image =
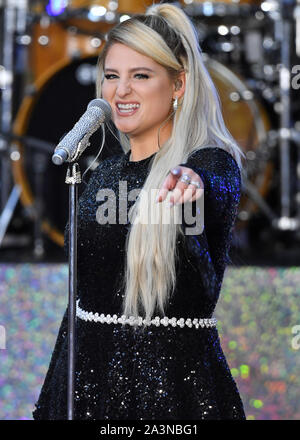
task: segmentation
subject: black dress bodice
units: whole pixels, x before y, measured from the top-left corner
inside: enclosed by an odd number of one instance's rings
[[[195,328],[150,325],[146,330],[136,331],[129,325],[98,323],[77,319],[76,332],[76,384],[75,419],[220,419],[245,418],[242,403],[222,350],[216,328]],[[134,202],[127,199],[128,193],[142,188],[154,154],[144,160],[133,162],[129,160],[130,152],[103,160],[93,173],[79,200],[78,223],[78,297],[80,306],[84,311],[122,315],[123,290],[121,282],[124,271],[126,237],[131,225],[126,214]],[[176,287],[165,309],[165,316],[180,318],[210,318],[213,314],[219,296],[225,269],[228,262],[231,238],[240,198],[241,176],[236,162],[229,153],[219,148],[204,148],[191,155],[188,161],[181,165],[193,169],[201,178],[204,184],[204,229],[202,234],[178,236],[178,259],[176,263]],[[42,390],[33,415],[35,419],[66,419],[67,353],[67,314],[65,313]],[[105,225],[102,218],[110,213],[115,213]],[[65,232],[65,250],[68,250],[68,225]],[[156,310],[156,316],[160,316],[160,311]]]

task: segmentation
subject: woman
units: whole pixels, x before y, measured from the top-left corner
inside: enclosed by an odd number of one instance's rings
[[[98,96],[107,100],[112,108],[114,125],[118,131],[124,153],[104,160],[93,173],[81,197],[78,218],[78,287],[75,392],[75,419],[245,419],[243,405],[223,353],[212,315],[217,302],[226,265],[232,232],[240,197],[241,180],[240,171],[242,153],[224,125],[216,90],[204,65],[193,26],[183,12],[172,4],[153,5],[145,15],[138,15],[118,25],[109,33],[106,45],[99,60]],[[67,417],[67,318],[65,313],[47,375],[33,415],[35,419],[63,419]],[[204,215],[204,228],[192,234],[183,212],[188,205],[197,210],[196,221]],[[108,189],[111,196],[106,202],[102,189]],[[150,196],[155,189],[156,203]],[[205,212],[199,202],[203,197]],[[150,212],[151,222],[144,221]],[[164,223],[167,213],[170,221]]]

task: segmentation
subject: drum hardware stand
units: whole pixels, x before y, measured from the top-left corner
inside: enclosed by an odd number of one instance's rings
[[[295,231],[300,229],[300,190],[299,186],[300,178],[300,171],[299,169],[300,165],[298,159],[296,172],[297,176],[297,190],[298,192],[296,196],[297,210],[297,218],[287,217],[283,216],[277,220],[275,225],[278,229]],[[279,140],[283,140],[287,142],[293,141],[297,146],[299,153],[300,149],[300,131],[294,128],[288,129],[283,128],[277,131],[277,136]]]
[[[273,227],[282,230],[289,230],[293,231],[298,229],[300,225],[300,221],[299,208],[298,211],[298,219],[292,218],[283,217],[283,216],[279,218],[276,214],[265,201],[263,197],[259,193],[255,185],[248,179],[247,180],[246,174],[243,174],[243,185],[242,189],[244,193],[258,205],[261,210],[266,216],[270,221]],[[293,129],[287,130],[279,130],[275,133],[277,134],[277,139],[283,138],[288,139],[296,143],[300,148],[300,131]],[[300,207],[300,200],[297,200],[297,206]],[[274,138],[274,132],[273,134],[273,140]]]
[[[14,70],[13,50],[14,46],[14,38],[16,19],[16,9],[14,4],[11,0],[7,0],[5,3],[3,15],[3,55],[2,64],[7,80],[2,91],[2,98],[0,102],[1,108],[1,124],[0,128],[2,132],[9,132],[11,127],[12,119],[13,78]],[[11,186],[10,164],[7,154],[9,146],[7,142],[3,139],[0,140],[1,164],[1,213],[5,209],[5,205],[9,197],[9,190]]]
[[[43,196],[42,192],[44,175],[46,167],[47,159],[46,155],[53,153],[54,144],[35,138],[27,136],[20,136],[13,134],[8,134],[0,133],[0,142],[3,141],[9,143],[16,141],[38,151],[33,153],[33,159],[35,174],[34,184],[36,197],[34,206],[32,208],[30,216],[34,223],[34,254],[37,258],[41,258],[44,254],[44,242],[42,232],[43,202]],[[0,247],[5,235],[5,234],[13,215],[21,194],[21,189],[19,185],[15,185],[10,195],[6,205],[0,217]],[[12,151],[8,160],[11,160],[13,153]],[[12,159],[16,161],[20,159]]]
[[[280,203],[281,209],[280,216],[272,219],[272,226],[277,229],[284,231],[294,231],[300,228],[300,217],[296,218],[291,217],[291,209],[290,190],[291,186],[290,165],[290,141],[293,140],[299,143],[299,133],[293,128],[291,128],[291,100],[290,96],[291,82],[290,71],[291,73],[291,58],[290,49],[293,26],[292,22],[295,0],[277,0],[275,7],[270,13],[270,17],[275,23],[275,33],[281,49],[280,58],[279,82],[281,111],[280,112],[280,126],[277,132],[277,137],[279,144],[280,172]],[[276,13],[272,12],[276,9]]]
[[[297,4],[294,10],[294,18],[296,21],[296,42],[296,53],[299,58],[300,56],[300,0],[297,0]]]
[[[12,217],[18,201],[21,193],[21,189],[19,185],[15,185],[9,197],[5,207],[1,214],[0,219],[0,247],[1,247],[7,228],[10,222]]]
[[[281,218],[278,223],[278,227],[280,228],[281,219],[290,219],[290,198],[289,194],[290,188],[290,143],[288,137],[283,134],[290,128],[290,52],[291,24],[287,19],[287,15],[284,10],[285,0],[281,1],[281,66],[279,74],[280,78],[280,100],[281,104],[280,121],[280,127],[279,131],[281,135],[279,137],[280,159],[281,169],[280,167],[281,177]]]
[[[26,27],[28,4],[28,0],[3,0],[3,39],[1,67],[4,69],[5,81],[1,95],[0,106],[1,119],[0,120],[0,133],[9,133],[11,130],[13,115],[13,105],[15,74],[15,61],[14,59],[15,51],[14,41],[17,33],[19,35],[25,32]],[[21,193],[20,185],[15,185],[11,191],[12,184],[11,180],[10,163],[11,159],[9,153],[10,140],[1,134],[0,139],[0,148],[1,160],[0,158],[1,176],[0,207],[1,212],[0,223],[0,246],[1,246],[7,229],[12,217]]]
[[[243,178],[242,179],[242,190],[249,198],[255,202],[270,221],[272,225],[273,224],[276,223],[277,219],[277,215],[276,214],[270,207],[263,198],[258,191],[255,185],[242,173]]]
[[[14,45],[16,34],[21,34],[25,32],[28,6],[28,0],[3,0],[3,36],[2,57],[1,64],[4,71],[6,81],[3,87],[2,94],[2,98],[0,101],[0,114],[1,112],[0,129],[3,132],[9,132],[11,128],[13,116],[13,101],[14,93],[15,67],[15,45]],[[1,184],[0,207],[2,212],[9,197],[9,192],[12,185],[11,181],[10,166],[8,156],[4,154],[1,158]],[[0,143],[0,152],[7,153],[9,146],[3,139]]]
[[[44,178],[47,166],[47,158],[44,153],[35,152],[33,153],[34,173],[35,173],[34,178],[35,194],[36,196],[35,200],[34,231],[34,255],[38,258],[42,258],[45,254],[43,233],[42,232],[42,222],[44,209],[43,196]]]

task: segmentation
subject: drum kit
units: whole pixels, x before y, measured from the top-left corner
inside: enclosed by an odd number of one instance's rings
[[[95,82],[98,56],[102,49],[107,32],[119,22],[137,13],[143,13],[153,0],[31,0],[0,0],[0,26],[2,41],[0,52],[0,109],[1,197],[0,246],[4,239],[8,226],[18,205],[22,206],[22,214],[33,225],[34,253],[38,258],[44,255],[45,238],[59,246],[63,246],[63,230],[67,220],[67,190],[63,186],[65,170],[52,164],[51,157],[58,141],[75,123],[84,111],[88,102],[95,97]],[[243,175],[243,190],[236,230],[239,246],[251,246],[250,228],[259,220],[269,234],[276,230],[300,236],[300,116],[298,109],[297,93],[300,86],[300,0],[225,0],[219,1],[183,0],[175,3],[186,12],[196,27],[205,62],[219,93],[224,119],[229,130],[241,147],[247,159]],[[88,154],[80,160],[86,169],[96,156],[99,142],[95,136]],[[122,151],[109,134],[103,158]]]

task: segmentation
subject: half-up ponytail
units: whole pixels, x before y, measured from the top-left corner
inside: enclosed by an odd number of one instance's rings
[[[125,253],[124,293],[123,314],[137,316],[141,314],[147,319],[151,319],[157,307],[164,316],[164,308],[173,292],[176,282],[176,246],[178,235],[183,233],[179,220],[181,207],[175,205],[171,211],[165,202],[157,204],[153,202],[153,189],[158,192],[170,169],[181,163],[185,163],[191,154],[204,147],[220,147],[231,153],[240,167],[242,152],[226,128],[221,112],[218,94],[203,61],[195,30],[191,22],[181,9],[171,4],[158,4],[150,7],[144,15],[137,15],[119,24],[109,32],[106,45],[99,59],[99,72],[97,84],[98,97],[102,96],[102,81],[106,55],[110,47],[117,42],[124,44],[142,54],[149,57],[166,68],[173,79],[184,69],[186,76],[185,93],[179,101],[179,106],[174,119],[171,137],[163,144],[150,164],[149,172],[141,192],[145,197],[139,197],[129,213],[129,219],[142,218],[150,212],[152,223],[147,225],[140,222],[132,223],[127,239]],[[129,140],[123,133],[119,133],[121,144],[125,153],[131,148]],[[165,224],[163,219],[171,217],[169,224]]]

